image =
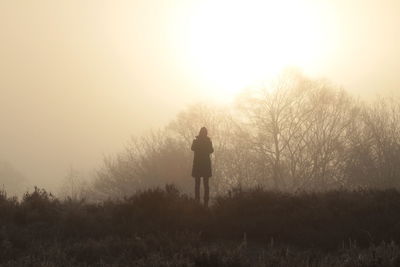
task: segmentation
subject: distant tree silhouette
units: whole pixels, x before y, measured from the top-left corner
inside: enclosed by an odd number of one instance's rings
[[[21,173],[17,170],[9,163],[4,161],[0,161],[0,189],[2,190],[6,190],[9,194],[14,195],[18,195],[22,193],[27,188],[24,188],[26,181],[26,179],[22,173]]]
[[[343,91],[335,88],[325,81],[311,80],[296,72],[291,71],[284,74],[270,85],[244,96],[241,102],[241,108],[246,115],[246,126],[245,131],[252,133],[248,144],[259,154],[260,171],[264,168],[264,173],[268,186],[276,189],[287,190],[324,189],[331,187],[340,186],[344,183],[341,168],[344,158],[342,154],[347,142],[346,135],[348,128],[356,117],[358,110],[353,100]]]
[[[349,146],[348,155],[345,166],[347,185],[367,186],[379,188],[388,188],[393,187],[400,188],[400,102],[395,99],[383,99],[381,98],[371,105],[363,105],[361,115],[352,127],[351,131],[349,131]]]
[[[323,190],[338,188],[370,187],[387,188],[400,186],[400,101],[393,99],[382,99],[373,104],[367,104],[355,100],[343,90],[325,80],[310,79],[297,71],[290,70],[283,73],[272,82],[260,87],[245,91],[237,100],[234,105],[224,107],[208,104],[197,104],[188,107],[181,112],[163,129],[138,137],[133,138],[124,151],[113,157],[106,157],[102,168],[98,170],[93,188],[99,198],[124,196],[145,188],[170,183],[176,184],[179,189],[189,193],[193,191],[190,178],[189,180],[192,157],[189,147],[199,128],[206,124],[212,134],[215,151],[212,157],[213,161],[213,179],[210,179],[211,195],[225,192],[233,187],[247,187],[262,186],[266,188],[288,191]]]
[[[91,190],[91,189],[87,181],[78,170],[77,170],[72,167],[70,167],[67,174],[62,182],[61,186],[59,190],[59,196],[62,198],[66,199],[68,198],[72,200],[81,200],[90,198]]]

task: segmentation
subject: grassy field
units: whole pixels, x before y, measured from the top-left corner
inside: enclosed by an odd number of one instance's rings
[[[204,208],[170,185],[163,189],[154,189],[141,192],[123,200],[98,203],[68,200],[60,201],[44,190],[37,189],[33,192],[25,194],[21,201],[7,197],[5,193],[0,194],[0,266],[6,266],[400,266],[400,213],[400,193],[395,190],[380,191],[368,190],[289,194],[256,189],[247,191],[235,190],[229,194],[217,197],[209,209]]]

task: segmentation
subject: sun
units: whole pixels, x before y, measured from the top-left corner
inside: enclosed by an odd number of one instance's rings
[[[193,70],[196,74],[218,98],[230,98],[243,88],[274,76],[283,68],[288,66],[306,69],[316,60],[320,52],[321,42],[319,24],[311,5],[307,5],[305,0],[289,1],[285,0],[275,1],[240,0],[236,1],[230,0],[204,0],[194,7],[188,23],[186,36],[187,50]]]

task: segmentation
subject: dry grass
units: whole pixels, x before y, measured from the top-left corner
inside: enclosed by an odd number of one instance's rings
[[[21,201],[7,197],[4,191],[0,195],[0,266],[7,266],[293,266],[400,266],[400,250],[397,245],[400,241],[400,193],[394,190],[380,191],[334,191],[322,193],[303,193],[294,195],[257,189],[246,191],[236,190],[230,195],[217,197],[210,209],[205,209],[170,185],[164,189],[153,189],[142,192],[120,201],[107,201],[97,204],[71,200],[61,201],[45,191],[36,188],[34,192],[26,193]]]

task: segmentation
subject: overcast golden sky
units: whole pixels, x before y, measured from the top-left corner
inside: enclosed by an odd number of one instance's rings
[[[53,186],[63,177],[70,165],[78,169],[89,170],[99,165],[103,155],[118,151],[130,136],[164,124],[189,103],[204,99],[211,99],[217,102],[232,98],[238,90],[264,75],[268,76],[287,64],[300,67],[311,76],[325,77],[361,97],[372,97],[376,94],[398,94],[400,82],[400,0],[325,0],[282,1],[130,0],[94,1],[76,0],[0,0],[0,159],[11,163],[28,177],[42,186]]]

